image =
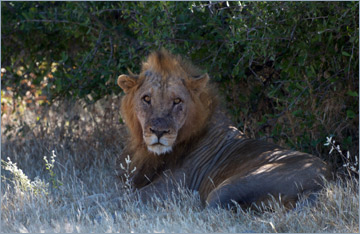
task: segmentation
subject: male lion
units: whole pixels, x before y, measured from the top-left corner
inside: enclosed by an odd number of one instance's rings
[[[212,207],[225,207],[232,206],[234,201],[244,207],[268,200],[272,196],[279,199],[286,207],[294,206],[299,194],[312,192],[320,189],[323,181],[322,177],[330,179],[331,174],[325,163],[317,157],[304,153],[285,149],[270,143],[246,138],[229,120],[219,109],[216,95],[207,74],[202,74],[195,67],[178,56],[173,55],[164,50],[150,54],[143,64],[140,74],[120,75],[118,79],[118,84],[126,94],[122,99],[121,108],[121,113],[130,135],[130,139],[124,151],[122,159],[129,154],[131,159],[131,168],[137,168],[131,180],[134,187],[138,189],[141,199],[146,201],[156,194],[161,197],[167,197],[171,192],[175,192],[176,184],[184,184],[188,189],[198,191],[203,204]]]

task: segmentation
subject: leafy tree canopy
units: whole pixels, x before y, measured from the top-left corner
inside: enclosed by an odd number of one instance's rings
[[[358,127],[359,5],[357,1],[345,2],[78,2],[2,2],[1,42],[2,74],[2,89],[18,97],[51,102],[65,98],[81,99],[92,103],[107,95],[120,93],[116,83],[117,77],[129,69],[138,73],[140,63],[149,52],[163,47],[177,54],[184,55],[207,72],[219,85],[234,119],[247,134],[255,137],[264,136],[273,138],[275,142],[284,143],[296,148],[314,153],[322,153],[325,137],[332,134],[338,136],[344,148],[356,153],[358,142]]]

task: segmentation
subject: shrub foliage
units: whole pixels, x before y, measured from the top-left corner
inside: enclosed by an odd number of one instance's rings
[[[14,98],[26,99],[29,104],[40,101],[46,104],[66,98],[82,99],[91,104],[108,95],[121,93],[116,84],[116,78],[128,69],[138,73],[140,63],[149,52],[163,47],[177,54],[184,55],[207,72],[219,86],[227,107],[236,123],[248,136],[266,138],[277,143],[315,154],[327,155],[328,149],[324,145],[327,136],[333,136],[341,145],[341,149],[349,151],[353,157],[358,154],[358,143],[359,27],[359,5],[358,1],[346,2],[241,2],[1,2],[2,16],[1,27],[2,93],[11,93]],[[338,157],[331,160],[340,165],[343,161]]]

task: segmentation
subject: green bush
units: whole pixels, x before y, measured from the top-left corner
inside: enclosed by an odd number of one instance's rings
[[[149,52],[164,47],[174,53],[184,55],[207,72],[219,86],[234,120],[250,137],[264,137],[277,143],[315,154],[325,155],[329,150],[323,147],[327,136],[334,136],[344,150],[349,150],[352,156],[358,155],[358,139],[359,31],[359,2],[346,2],[64,2],[1,2],[2,10],[2,67],[7,71],[2,73],[2,90],[12,92],[15,97],[27,98],[34,101],[46,99],[49,103],[66,98],[80,99],[92,103],[107,95],[121,93],[115,82],[119,74],[127,73],[127,68],[138,73],[140,63]],[[341,158],[334,158],[334,162],[340,164]]]

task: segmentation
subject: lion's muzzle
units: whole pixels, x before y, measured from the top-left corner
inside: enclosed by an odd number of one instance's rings
[[[172,147],[175,141],[177,135],[172,129],[169,125],[170,125],[168,121],[164,118],[154,118],[146,124],[147,126],[144,131],[144,133],[143,137],[149,151],[150,151],[158,155],[167,153],[172,151]]]
[[[155,134],[158,138],[159,139],[165,134],[167,134],[171,131],[169,130],[159,130],[150,128],[150,131]]]

